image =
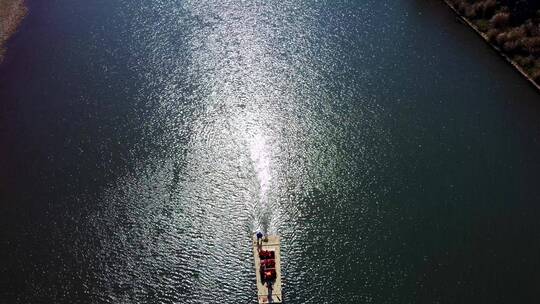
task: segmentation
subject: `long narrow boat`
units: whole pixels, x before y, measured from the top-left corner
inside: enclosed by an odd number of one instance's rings
[[[255,263],[256,276],[258,295],[258,301],[260,304],[273,303],[282,303],[281,276],[280,243],[279,237],[274,235],[263,237],[261,244],[257,244],[257,239],[255,235],[253,238],[253,251]]]

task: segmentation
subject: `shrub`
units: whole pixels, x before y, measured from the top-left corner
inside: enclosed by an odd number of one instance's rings
[[[483,18],[489,18],[493,16],[496,10],[497,4],[498,3],[494,0],[486,0],[480,4],[481,12]]]
[[[540,36],[540,20],[536,19],[537,20],[530,19],[525,22],[525,27],[527,31],[529,36]]]
[[[540,55],[540,37],[525,37],[520,41],[523,51],[532,55]]]
[[[519,41],[515,40],[508,40],[510,41],[506,41],[502,46],[503,50],[508,53],[510,54],[514,54],[519,47],[520,46]]]
[[[532,72],[531,75],[530,75],[533,80],[536,84],[540,84],[540,70],[536,70]]]
[[[475,22],[475,23],[479,30],[483,32],[487,32],[488,31],[490,27],[489,25],[489,21],[484,19],[480,19]]]
[[[465,0],[450,0],[450,2],[452,5],[461,15],[465,15],[466,11],[471,5]]]
[[[489,30],[488,30],[486,34],[488,38],[488,40],[492,43],[497,43],[496,39],[500,32],[498,29],[493,28]]]
[[[507,35],[509,40],[515,40],[520,39],[524,37],[526,37],[526,30],[523,26],[519,26],[511,29],[508,32],[507,30]]]
[[[517,57],[513,58],[516,63],[521,66],[527,69],[528,69],[534,66],[534,58],[531,56],[526,56],[528,57],[522,56],[515,56]]]
[[[495,40],[496,44],[500,45],[500,46],[504,45],[504,44],[507,40],[507,34],[505,32],[501,32],[496,36]]]
[[[510,18],[510,14],[506,12],[499,12],[492,17],[490,21],[491,25],[496,28],[501,28],[505,27],[509,24]]]
[[[467,18],[472,19],[473,19],[477,18],[478,14],[478,12],[476,6],[472,5],[474,6],[470,6],[465,9],[465,13],[464,14]]]

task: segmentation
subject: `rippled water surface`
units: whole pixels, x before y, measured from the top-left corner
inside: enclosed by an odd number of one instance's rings
[[[103,0],[89,1],[28,1],[31,13],[11,43],[8,57],[0,72],[0,303],[254,303],[257,299],[249,235],[257,228],[281,235],[285,302],[295,303],[531,303],[538,298],[539,271],[540,159],[540,99],[538,93],[437,1],[272,1]]]

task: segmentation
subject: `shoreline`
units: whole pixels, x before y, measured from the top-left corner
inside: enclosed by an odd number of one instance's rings
[[[447,5],[458,17],[462,21],[467,25],[473,29],[478,35],[482,37],[485,42],[489,45],[500,55],[509,63],[523,76],[527,79],[530,84],[532,84],[540,93],[540,85],[534,81],[530,75],[515,61],[506,54],[496,45],[489,41],[489,37],[467,18],[461,14],[459,12],[448,0],[443,0]]]
[[[27,14],[28,10],[24,0],[0,0],[0,64],[3,61],[6,50],[6,44],[10,38],[15,34],[21,22]]]

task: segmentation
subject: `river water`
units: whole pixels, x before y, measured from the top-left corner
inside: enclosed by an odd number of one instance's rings
[[[442,1],[399,0],[345,1],[255,0],[193,1],[187,0],[31,1],[29,16],[11,42],[0,75],[0,303],[252,303],[257,298],[249,235],[257,228],[281,235],[285,302],[290,303],[530,303],[538,299],[540,242],[540,95],[478,37],[456,19]]]

